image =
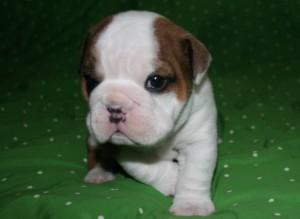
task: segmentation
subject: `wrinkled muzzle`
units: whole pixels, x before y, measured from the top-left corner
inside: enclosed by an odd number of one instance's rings
[[[136,85],[133,83],[120,81],[118,82],[104,83],[97,87],[92,93],[90,99],[90,112],[87,118],[87,125],[91,134],[92,134],[99,143],[110,142],[117,144],[138,146],[139,145],[153,145],[165,138],[172,129],[173,125],[173,120],[172,115],[166,112],[147,91]]]

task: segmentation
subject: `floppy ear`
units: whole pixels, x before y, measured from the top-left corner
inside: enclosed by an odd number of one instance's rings
[[[96,59],[94,53],[94,47],[97,40],[99,36],[105,29],[109,24],[112,21],[113,17],[109,17],[100,22],[90,29],[82,45],[81,50],[81,55],[80,60],[79,71],[81,79],[81,88],[84,99],[87,100],[92,90],[98,85],[101,80],[100,76],[95,75],[95,65]]]
[[[87,51],[88,46],[89,42],[90,34],[89,32],[84,39],[81,44],[80,53],[80,59],[78,73],[81,74],[82,74],[83,65],[86,51]]]
[[[89,93],[87,89],[86,72],[87,70],[90,71],[89,66],[88,59],[90,59],[88,56],[88,49],[90,45],[90,33],[88,33],[82,44],[80,54],[80,58],[79,71],[81,83],[81,87],[82,95],[87,102]]]
[[[193,82],[196,84],[199,84],[201,80],[207,71],[211,61],[211,56],[210,54],[204,45],[194,37],[192,35],[188,35],[183,41],[182,39],[182,44],[184,48],[184,53],[188,56],[189,62],[189,68],[193,78]]]

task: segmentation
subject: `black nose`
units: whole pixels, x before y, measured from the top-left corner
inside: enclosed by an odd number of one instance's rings
[[[120,106],[108,106],[107,109],[108,112],[113,113],[122,113],[122,110]]]
[[[110,115],[109,120],[111,123],[118,124],[120,122],[125,122],[126,118],[122,115],[120,116],[111,116]]]
[[[126,118],[125,115],[126,114],[122,112],[122,108],[119,106],[108,106],[107,109],[108,112],[110,113],[109,120],[111,123],[117,124],[121,122],[125,122]]]

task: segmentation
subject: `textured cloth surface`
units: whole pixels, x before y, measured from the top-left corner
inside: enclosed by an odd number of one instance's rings
[[[0,84],[0,218],[10,219],[19,218],[76,218],[80,219],[155,218],[178,218],[167,212],[173,198],[165,197],[153,189],[121,174],[117,175],[117,180],[99,185],[84,184],[83,179],[86,172],[85,145],[86,132],[85,121],[87,107],[81,98],[78,71],[80,45],[89,27],[108,15],[129,9],[150,10],[163,14],[195,35],[207,46],[214,58],[208,73],[212,81],[219,114],[218,128],[220,138],[218,164],[213,181],[212,193],[217,212],[208,218],[299,218],[300,212],[300,51],[300,1],[264,1],[260,0],[242,1],[177,0],[147,1],[112,0],[108,1],[31,1],[19,1],[13,0],[0,2],[1,19],[0,48],[1,79]]]

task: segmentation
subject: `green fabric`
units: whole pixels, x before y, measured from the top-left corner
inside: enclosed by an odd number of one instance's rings
[[[213,199],[216,206],[216,213],[208,218],[264,218],[299,218],[300,212],[300,78],[299,70],[300,58],[300,0],[264,1],[260,0],[246,1],[172,0],[152,1],[115,0],[105,1],[42,1],[20,1],[12,0],[0,2],[1,19],[0,44],[1,85],[0,90],[0,218],[54,218],[102,219],[135,218],[178,218],[168,213],[172,199],[162,195],[150,187],[119,174],[117,180],[99,185],[84,184],[83,179],[86,172],[85,147],[86,130],[85,125],[86,106],[81,97],[77,72],[80,46],[85,34],[89,27],[106,16],[120,11],[132,9],[151,10],[161,13],[193,33],[206,44],[214,58],[209,73],[213,83],[219,114],[219,134],[221,141],[219,148],[219,157],[212,188]]]

